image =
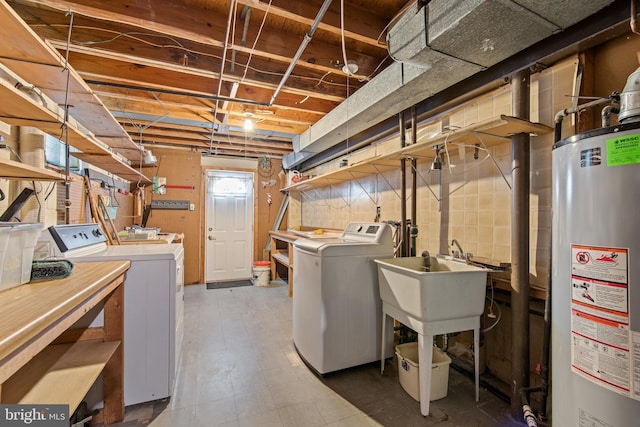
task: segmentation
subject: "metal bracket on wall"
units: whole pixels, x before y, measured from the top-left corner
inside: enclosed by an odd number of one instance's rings
[[[172,210],[189,210],[190,203],[189,200],[153,200],[151,203],[151,208],[155,210],[157,209]]]

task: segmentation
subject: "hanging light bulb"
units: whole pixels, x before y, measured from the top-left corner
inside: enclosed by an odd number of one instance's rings
[[[249,131],[253,130],[254,126],[252,119],[246,118],[244,122],[244,123],[243,127],[245,131]]]

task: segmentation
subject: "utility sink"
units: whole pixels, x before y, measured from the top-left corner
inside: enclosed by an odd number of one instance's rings
[[[421,322],[433,322],[481,316],[484,310],[487,270],[466,264],[463,260],[459,260],[446,256],[430,257],[431,264],[430,271],[425,271],[423,257],[406,257],[382,259],[376,259],[380,294],[383,302],[394,307]]]
[[[487,271],[482,268],[468,265],[465,261],[439,255],[435,257],[429,257],[430,267],[426,272],[424,257],[408,257],[376,259],[380,294],[382,301],[381,373],[384,373],[384,355],[387,346],[391,344],[386,342],[386,331],[393,326],[390,320],[394,319],[418,332],[419,366],[426,367],[432,366],[432,351],[433,339],[435,335],[474,330],[475,399],[479,402],[479,339],[480,318],[484,311]],[[422,415],[429,416],[431,369],[419,369],[420,407]]]

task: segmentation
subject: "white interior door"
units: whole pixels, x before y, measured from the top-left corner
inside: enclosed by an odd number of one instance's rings
[[[208,171],[207,175],[205,235],[205,282],[213,282],[250,279],[252,274],[253,234],[253,173],[226,171]]]

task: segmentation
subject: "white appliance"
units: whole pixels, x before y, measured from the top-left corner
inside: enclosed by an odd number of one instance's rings
[[[126,274],[124,286],[124,398],[126,406],[171,396],[173,391],[183,338],[183,323],[184,289],[183,272],[184,252],[182,244],[154,244],[107,246],[105,236],[98,224],[54,225],[42,233],[35,256],[41,258],[48,253],[50,258],[63,258],[73,262],[131,260],[131,265]],[[102,317],[101,313],[92,325],[101,327]]]
[[[638,192],[640,185],[640,121],[603,128],[571,137],[555,144],[552,154],[553,198],[552,271],[552,420],[554,426],[580,427],[587,426],[638,426],[640,414],[640,232],[637,217],[640,207]]]
[[[294,344],[298,352],[308,365],[320,374],[327,373],[380,360],[381,336],[381,307],[376,266],[372,259],[392,257],[394,250],[391,226],[384,223],[350,223],[339,238],[301,238],[293,243],[294,248],[293,331]],[[392,348],[389,347],[387,357],[392,357]]]

